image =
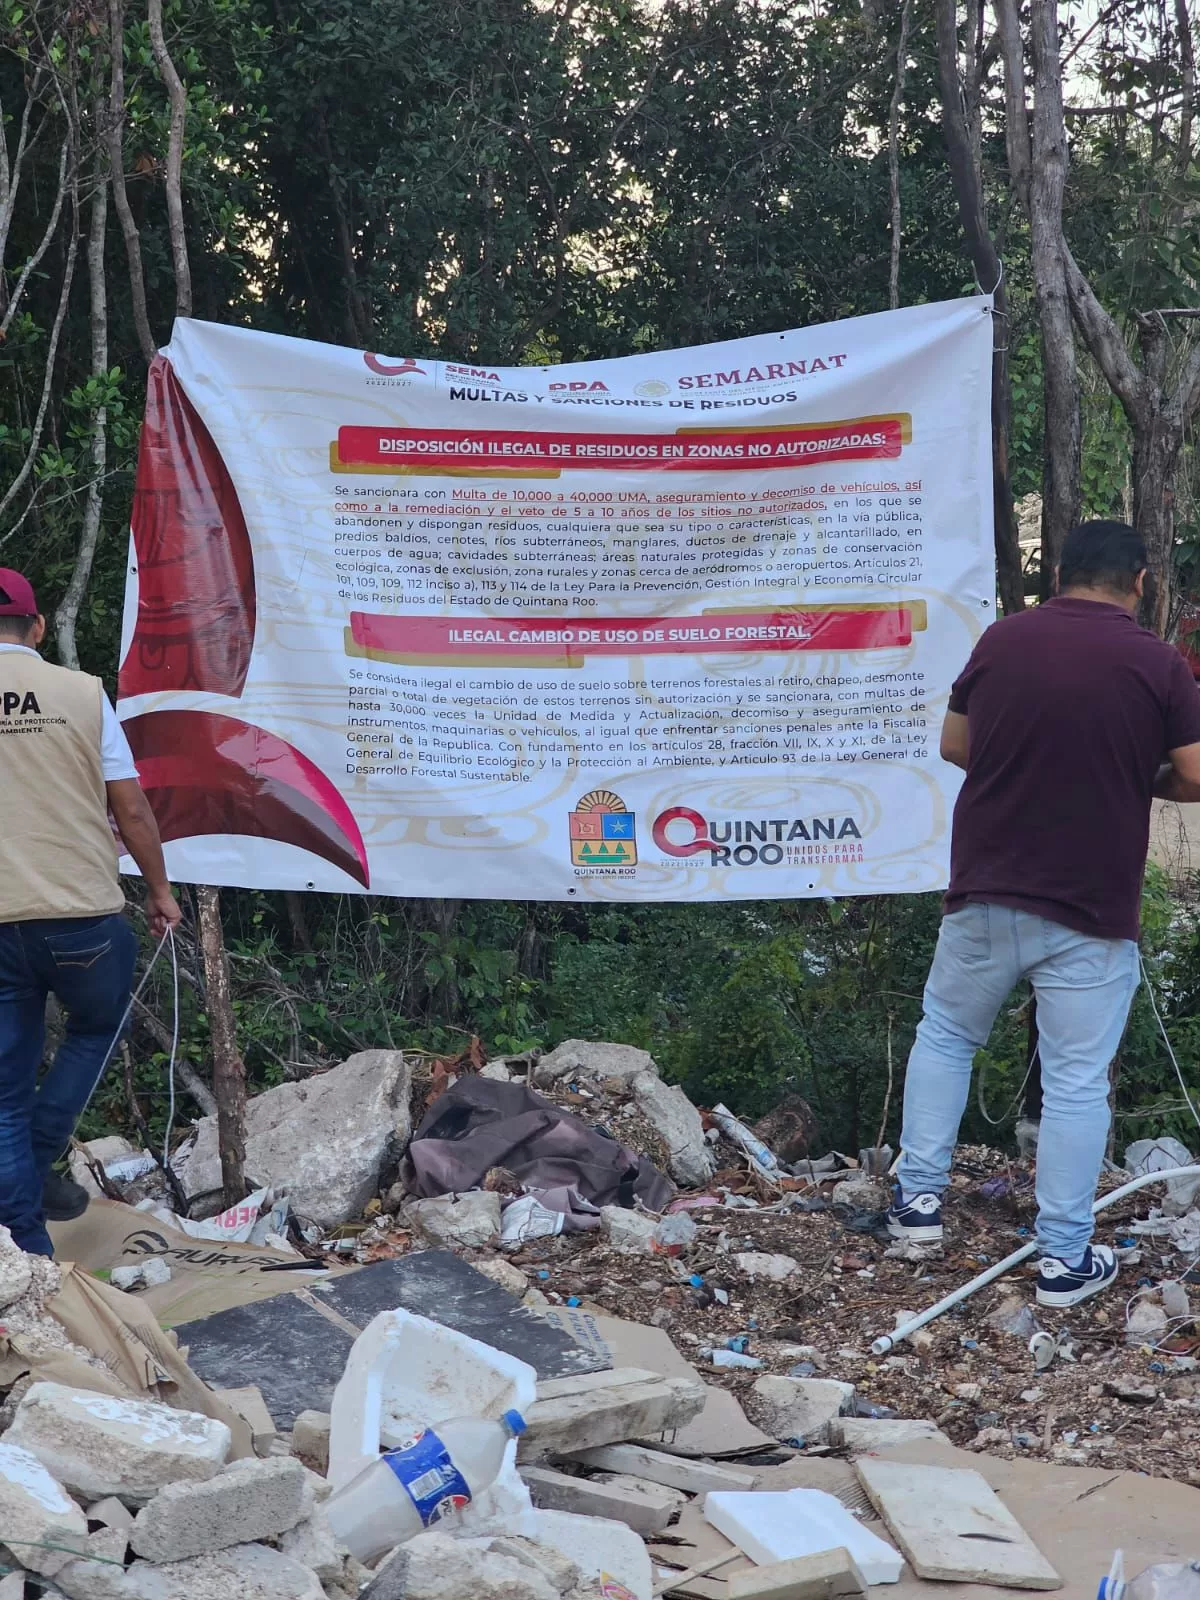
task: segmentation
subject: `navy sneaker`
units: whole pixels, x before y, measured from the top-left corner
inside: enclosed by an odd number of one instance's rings
[[[1118,1272],[1118,1264],[1112,1250],[1105,1245],[1089,1246],[1081,1263],[1073,1267],[1059,1257],[1045,1256],[1040,1260],[1036,1299],[1039,1305],[1061,1308],[1071,1307],[1101,1291],[1115,1280]]]
[[[901,1191],[898,1187],[886,1217],[888,1231],[892,1238],[919,1244],[942,1243],[943,1230],[939,1195],[922,1192],[906,1202]]]

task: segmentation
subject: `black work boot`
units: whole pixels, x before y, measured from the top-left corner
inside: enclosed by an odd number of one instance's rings
[[[72,1220],[83,1214],[90,1202],[88,1191],[72,1179],[51,1168],[44,1181],[43,1188],[43,1207],[47,1220],[60,1221]]]

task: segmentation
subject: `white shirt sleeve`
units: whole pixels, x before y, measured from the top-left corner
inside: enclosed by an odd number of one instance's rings
[[[105,783],[138,778],[138,771],[127,739],[107,694],[102,691],[102,732],[101,751],[103,776]]]

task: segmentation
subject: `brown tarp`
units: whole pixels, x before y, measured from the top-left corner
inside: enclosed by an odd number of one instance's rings
[[[527,1189],[540,1192],[568,1186],[595,1205],[630,1204],[637,1198],[650,1210],[662,1211],[675,1193],[672,1184],[648,1160],[523,1085],[470,1076],[457,1081],[437,1099],[417,1129],[400,1170],[407,1192],[422,1198],[479,1189],[490,1169],[500,1167],[512,1173]]]

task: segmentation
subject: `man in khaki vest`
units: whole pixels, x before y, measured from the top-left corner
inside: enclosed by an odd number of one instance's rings
[[[158,828],[139,783],[130,749],[99,679],[43,662],[37,651],[46,630],[32,588],[22,574],[0,567],[0,1219],[21,1249],[51,1256],[45,1216],[78,1214],[51,1165],[64,1153],[77,1120],[104,1071],[129,1001],[136,951],[136,939],[125,918],[117,851],[108,816],[111,809],[123,841],[147,881],[146,909],[152,933],[159,937],[181,917],[167,878]],[[66,1014],[66,1035],[39,1087],[48,994],[55,994]]]

